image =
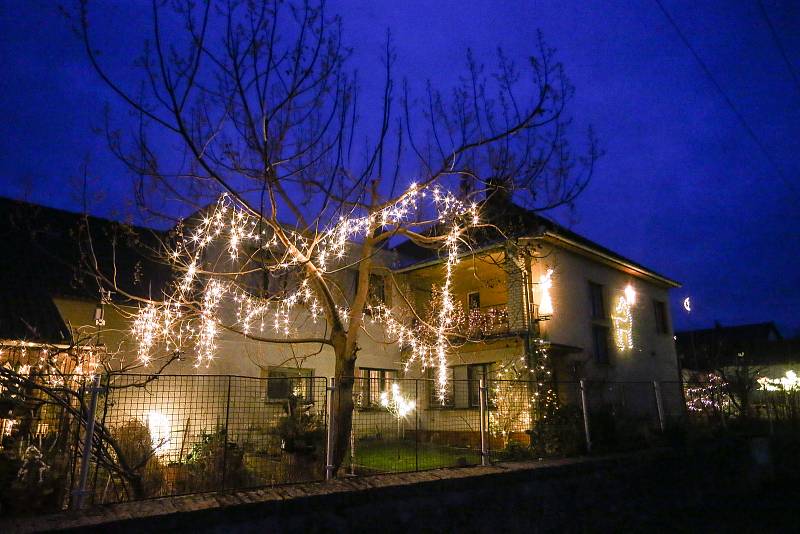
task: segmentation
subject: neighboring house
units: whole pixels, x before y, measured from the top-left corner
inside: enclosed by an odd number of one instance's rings
[[[800,339],[784,339],[774,322],[757,323],[727,326],[716,323],[713,328],[676,332],[676,346],[683,373],[687,380],[693,380],[715,371],[743,367],[749,367],[754,374],[774,379],[784,376],[787,371],[800,371]]]
[[[116,354],[129,354],[136,351],[128,335],[130,330],[129,317],[124,306],[120,308],[109,305],[112,301],[126,303],[128,311],[133,311],[131,299],[119,294],[102,296],[92,268],[95,260],[102,271],[117,279],[123,292],[133,297],[159,293],[170,276],[169,269],[149,259],[144,251],[153,246],[164,234],[143,228],[130,228],[115,222],[13,200],[0,198],[0,239],[4,246],[4,253],[0,259],[0,340],[7,360],[11,354],[49,347],[64,351],[92,349]]]
[[[514,359],[531,360],[535,339],[547,340],[553,378],[560,383],[557,391],[565,402],[578,402],[576,381],[585,380],[595,384],[589,403],[596,409],[619,404],[620,390],[602,386],[614,382],[635,382],[642,387],[629,388],[623,401],[632,412],[645,414],[654,410],[652,381],[671,384],[664,389],[664,401],[671,413],[678,413],[681,402],[678,367],[669,312],[669,289],[679,285],[674,281],[497,196],[486,200],[481,213],[485,220],[504,230],[507,240],[475,233],[478,249],[455,267],[452,290],[462,312],[461,326],[467,338],[450,357],[450,386],[443,404],[428,381],[415,383],[413,394],[420,409],[420,429],[448,426],[453,432],[476,429],[480,378],[492,378],[499,365]],[[2,230],[7,243],[13,243],[0,266],[5,288],[15,288],[14,299],[5,299],[0,315],[0,331],[20,341],[34,339],[32,332],[42,332],[42,340],[69,342],[79,332],[96,332],[95,315],[103,308],[106,331],[102,344],[126,362],[135,359],[137,349],[130,336],[131,322],[124,309],[102,305],[96,285],[85,271],[85,238],[80,235],[82,215],[2,199]],[[167,372],[191,375],[232,375],[275,378],[264,391],[252,393],[267,403],[286,399],[290,392],[312,398],[310,377],[332,377],[335,362],[328,346],[262,343],[228,331],[218,339],[215,359],[196,369],[191,354],[170,366]],[[432,287],[442,283],[442,259],[429,251],[404,242],[376,257],[377,268],[372,283],[373,298],[402,313],[407,298],[421,311],[432,301]],[[126,290],[134,295],[158,295],[170,277],[165,265],[148,260],[139,236],[131,245],[110,247],[123,228],[107,220],[88,218],[94,246],[107,273],[113,258],[118,281],[131,285]],[[357,363],[360,382],[355,394],[362,409],[375,407],[393,382],[403,377],[428,377],[415,366],[404,372],[405,353],[379,325],[366,321],[370,336],[361,336]],[[276,293],[292,282],[255,273],[250,283],[262,293]],[[27,332],[9,318],[15,315],[14,302],[36,309],[36,313],[19,313],[32,328]],[[320,331],[325,325],[295,318],[305,336]],[[353,272],[341,272],[343,292],[352,291]],[[136,234],[164,240],[168,234],[141,229]],[[370,433],[370,424],[356,424],[356,432]],[[193,399],[210,398],[211,392],[194,392]],[[157,397],[166,402],[180,391]],[[206,419],[219,418],[206,408]]]

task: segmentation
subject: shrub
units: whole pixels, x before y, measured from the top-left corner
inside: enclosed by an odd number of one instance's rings
[[[550,415],[549,419],[542,419],[535,422],[531,431],[531,449],[535,457],[560,456],[570,456],[583,452],[584,440],[581,414],[577,407],[571,406],[561,406]]]
[[[323,449],[323,445],[325,438],[325,430],[319,417],[312,412],[313,404],[301,402],[296,396],[290,396],[285,407],[285,415],[280,419],[276,430],[281,440],[282,449],[288,453],[315,457],[319,451]]]
[[[164,488],[165,471],[153,448],[151,435],[147,425],[137,419],[133,419],[111,428],[111,433],[118,446],[119,454],[132,472],[126,479],[126,488],[134,498],[142,498],[159,496]]]
[[[252,479],[244,461],[244,450],[235,442],[228,440],[227,431],[223,428],[217,428],[213,433],[201,433],[199,441],[193,445],[185,460],[186,468],[185,477],[176,481],[177,490],[181,493],[204,491],[223,487],[244,487],[250,484]]]

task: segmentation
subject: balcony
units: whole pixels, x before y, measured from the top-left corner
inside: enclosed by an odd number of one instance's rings
[[[471,339],[479,339],[489,337],[504,335],[510,333],[508,312],[506,303],[497,305],[474,308],[466,312],[464,320],[459,329],[465,335]]]

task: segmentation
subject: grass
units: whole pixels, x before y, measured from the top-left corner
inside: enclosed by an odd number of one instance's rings
[[[378,440],[363,440],[358,443],[355,450],[354,462],[357,472],[369,473],[388,472],[406,472],[410,471],[479,464],[480,458],[478,451],[472,449],[456,448],[428,443],[419,443],[409,440],[386,441]]]

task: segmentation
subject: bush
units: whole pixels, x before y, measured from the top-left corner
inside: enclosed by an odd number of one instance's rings
[[[227,439],[227,431],[223,428],[217,428],[213,433],[201,433],[199,442],[193,445],[185,460],[186,469],[176,482],[176,490],[180,493],[187,493],[211,490],[212,489],[244,487],[251,484],[252,479],[244,461],[244,452],[238,444]]]
[[[165,471],[153,448],[151,435],[147,425],[137,419],[133,419],[111,428],[111,433],[118,446],[120,455],[124,461],[132,470],[131,476],[126,478],[126,488],[134,499],[160,496],[164,487]]]
[[[549,418],[536,421],[530,433],[531,437],[531,447],[533,454],[537,457],[560,456],[572,456],[584,451],[584,439],[581,414],[577,407],[571,406],[561,406]]]
[[[502,449],[496,453],[495,457],[497,461],[522,461],[534,459],[539,457],[533,448],[522,443],[512,440]]]
[[[305,402],[292,395],[284,408],[285,414],[278,423],[276,431],[281,440],[281,448],[288,453],[316,457],[318,452],[322,450],[325,437],[325,430],[319,418],[312,411],[313,405]]]

